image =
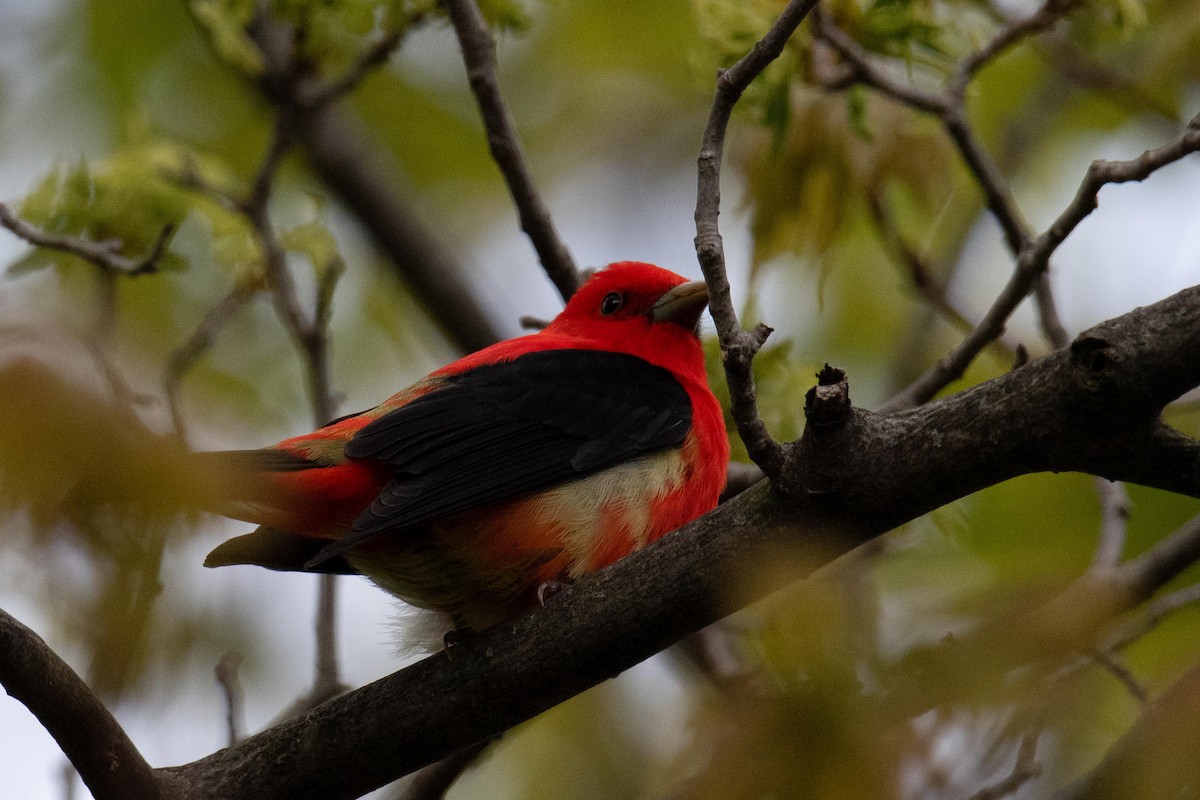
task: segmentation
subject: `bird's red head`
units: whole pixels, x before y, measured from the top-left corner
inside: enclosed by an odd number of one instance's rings
[[[689,282],[680,275],[650,264],[639,262],[618,262],[594,274],[575,294],[545,332],[602,341],[605,349],[621,349],[637,353],[652,361],[651,354],[683,347],[690,351],[698,347],[697,331],[699,318],[707,304],[707,289],[703,282]]]
[[[537,333],[501,342],[465,357],[439,370],[434,374],[448,374],[465,371],[481,365],[518,357],[532,351],[554,349],[589,349],[629,353],[680,375],[685,374],[698,383],[704,381],[704,357],[698,333],[698,321],[709,300],[704,282],[688,282],[684,277],[653,265],[640,262],[618,262],[594,274],[571,298],[562,312],[545,328]]]

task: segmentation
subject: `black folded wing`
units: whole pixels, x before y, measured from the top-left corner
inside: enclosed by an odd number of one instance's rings
[[[368,509],[359,516],[350,534],[324,548],[309,564],[316,565],[376,536],[439,517],[534,491],[614,465],[640,454],[681,445],[691,426],[692,406],[684,389],[668,371],[628,354],[586,350],[557,350],[532,353],[450,377],[442,387],[368,424],[346,445],[348,456],[389,462],[395,475]]]

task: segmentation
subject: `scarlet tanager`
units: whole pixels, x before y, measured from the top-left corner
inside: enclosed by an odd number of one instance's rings
[[[487,347],[438,370],[374,408],[260,450],[202,454],[238,477],[236,494],[216,511],[261,526],[214,549],[205,565],[256,564],[270,569],[362,574],[409,603],[444,613],[459,631],[481,631],[537,603],[539,588],[600,569],[714,508],[724,485],[729,450],[721,410],[707,383],[697,322],[708,301],[706,286],[649,264],[621,261],[593,275],[544,330]]]

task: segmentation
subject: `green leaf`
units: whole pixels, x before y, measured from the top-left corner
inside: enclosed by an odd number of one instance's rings
[[[317,221],[310,221],[291,229],[280,236],[281,243],[287,250],[304,255],[309,261],[319,278],[339,274],[344,270],[344,262],[340,254],[336,240],[326,225]]]
[[[249,74],[257,75],[262,73],[264,66],[261,53],[246,31],[256,12],[256,0],[192,0],[189,7],[198,25],[207,33],[213,49],[223,61]]]

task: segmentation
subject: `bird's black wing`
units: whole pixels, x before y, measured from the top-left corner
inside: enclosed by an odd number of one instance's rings
[[[587,350],[552,350],[532,353],[447,378],[444,386],[367,424],[347,445],[346,455],[390,463],[394,477],[355,522],[351,533],[328,546],[309,562],[312,566],[377,536],[439,517],[545,488],[614,465],[642,453],[681,445],[691,427],[692,407],[687,393],[670,372],[629,354]]]

